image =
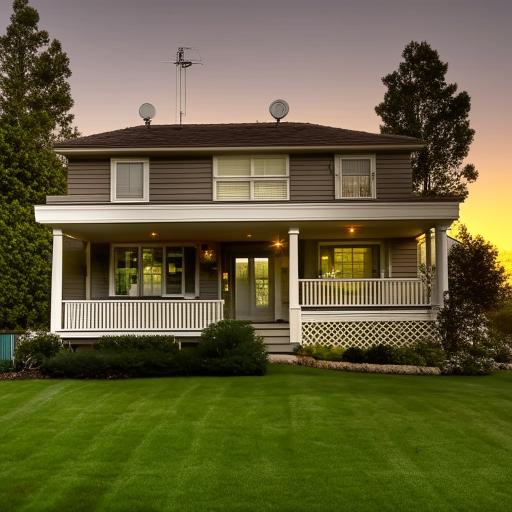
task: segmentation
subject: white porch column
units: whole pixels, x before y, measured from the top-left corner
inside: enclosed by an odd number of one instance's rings
[[[425,238],[425,264],[427,275],[432,275],[432,235],[430,227],[424,234]],[[437,299],[437,288],[433,278],[430,284],[430,303],[432,304],[436,303]]]
[[[298,242],[299,228],[290,228],[288,232],[289,236],[289,312],[290,342],[293,343],[302,343],[301,314],[301,310],[299,300],[299,280],[298,261]]]
[[[447,233],[448,225],[438,225],[435,229],[435,239],[436,261],[436,296],[435,304],[440,307],[444,307],[444,292],[448,291],[448,256]]]
[[[51,332],[56,332],[62,328],[62,297],[63,275],[63,234],[61,229],[53,229],[53,236],[52,269],[51,294],[51,311],[50,328]]]

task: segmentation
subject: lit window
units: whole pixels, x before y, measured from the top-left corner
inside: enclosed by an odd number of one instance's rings
[[[320,278],[359,279],[371,278],[379,276],[379,246],[372,246],[320,246]]]
[[[196,296],[196,246],[169,246],[161,245],[148,247],[135,245],[136,246],[122,247],[116,246],[113,250],[113,294],[121,296]]]
[[[274,201],[285,200],[289,198],[288,190],[289,186],[288,179],[288,156],[255,156],[251,157],[231,156],[214,157],[214,199],[220,201]]]

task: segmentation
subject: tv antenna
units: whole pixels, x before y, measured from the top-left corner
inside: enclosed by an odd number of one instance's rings
[[[173,63],[176,67],[176,107],[175,120],[179,121],[180,126],[183,122],[183,119],[186,114],[187,90],[186,92],[187,84],[187,69],[196,64],[202,64],[201,60],[194,60],[187,57],[186,52],[194,49],[190,47],[179,47],[176,53],[176,59]]]

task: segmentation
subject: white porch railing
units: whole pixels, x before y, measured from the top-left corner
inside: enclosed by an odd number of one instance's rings
[[[123,331],[128,330],[169,331],[183,331],[200,330],[215,322],[223,319],[223,300],[72,300],[63,302],[63,331]]]
[[[383,279],[300,279],[301,306],[317,306],[321,307],[342,306],[363,306],[367,307],[378,306],[425,306],[430,305],[430,298],[425,285],[420,279],[410,278],[387,278]]]

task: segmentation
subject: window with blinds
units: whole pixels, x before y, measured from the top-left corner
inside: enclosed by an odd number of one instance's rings
[[[141,201],[147,201],[149,197],[149,164],[147,160],[134,161],[122,160],[111,160],[111,185],[112,183],[111,197],[112,201],[132,202]]]
[[[375,197],[375,186],[374,182],[375,174],[375,159],[373,155],[369,156],[364,155],[360,156],[339,156],[337,162],[338,188],[338,197],[343,198],[370,198]]]
[[[272,201],[287,200],[289,196],[289,185],[288,156],[220,156],[214,158],[214,200],[221,201]]]

